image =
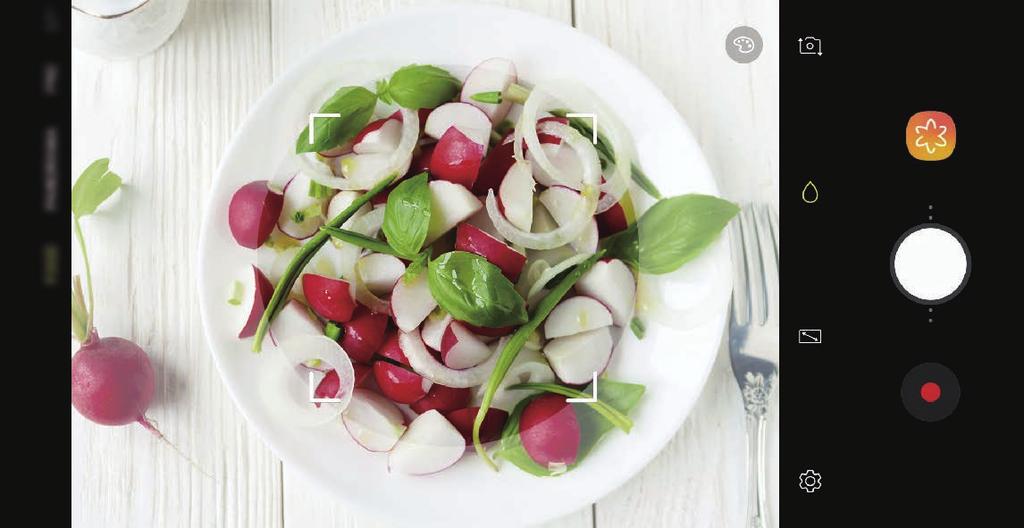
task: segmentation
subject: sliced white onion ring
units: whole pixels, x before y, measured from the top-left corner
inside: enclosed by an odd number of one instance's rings
[[[418,329],[411,332],[401,332],[399,338],[400,347],[407,358],[412,369],[417,373],[433,382],[452,388],[467,388],[479,385],[487,381],[505,344],[508,340],[508,335],[502,338],[488,359],[482,363],[467,369],[452,369],[438,362],[427,349],[422,340]]]
[[[526,297],[528,305],[537,301],[540,293],[545,287],[549,281],[564,271],[580,263],[588,258],[590,254],[581,253],[566,259],[556,265],[549,268],[543,271],[532,285]]]
[[[354,371],[350,359],[338,343],[325,336],[301,335],[286,340],[278,346],[278,361],[264,362],[264,382],[261,392],[268,407],[283,422],[302,427],[313,427],[325,424],[337,419],[347,406],[351,398],[354,385]],[[318,408],[310,399],[311,390],[309,375],[313,373],[313,384],[319,384],[325,374],[305,368],[302,363],[316,358],[337,372],[339,380],[339,391],[332,397],[340,402],[321,402]]]
[[[358,181],[336,176],[332,168],[318,159],[315,153],[306,153],[298,155],[299,164],[311,179],[322,185],[339,190],[368,190],[385,178],[391,177],[396,179],[404,175],[408,171],[419,135],[419,122],[418,113],[404,108],[399,108],[402,115],[402,134],[398,146],[390,155],[382,170]]]
[[[486,200],[486,208],[489,216],[495,227],[504,238],[524,248],[541,250],[546,249],[552,249],[566,244],[578,238],[588,226],[594,213],[597,203],[595,186],[585,185],[581,192],[583,198],[573,212],[568,221],[557,228],[543,233],[534,233],[521,230],[509,222],[500,211],[493,190],[489,190]]]
[[[352,279],[350,283],[350,290],[351,294],[356,301],[365,306],[373,312],[381,314],[389,315],[391,306],[389,300],[382,299],[373,293],[366,284],[362,276],[361,268],[365,257],[356,260],[352,275]]]
[[[540,112],[552,109],[556,106],[564,106],[579,112],[593,113],[597,116],[597,127],[613,151],[615,158],[611,172],[600,189],[604,194],[596,208],[596,214],[604,212],[618,202],[629,187],[631,164],[634,157],[632,141],[612,110],[599,98],[588,89],[576,82],[562,81],[550,81],[534,87],[524,104],[515,131],[514,155],[518,161],[524,159],[523,139],[537,163],[552,176],[559,179],[560,172],[555,168],[541,148],[537,132],[537,122]],[[552,121],[541,124],[542,132],[549,133],[548,127],[552,125],[566,126]],[[585,138],[593,146],[593,138]]]

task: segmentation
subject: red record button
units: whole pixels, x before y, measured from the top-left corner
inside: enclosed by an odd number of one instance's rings
[[[958,404],[960,396],[960,389],[957,377],[949,368],[937,363],[923,363],[910,370],[904,378],[901,391],[902,402],[909,413],[920,421],[933,422],[943,420],[954,412]]]

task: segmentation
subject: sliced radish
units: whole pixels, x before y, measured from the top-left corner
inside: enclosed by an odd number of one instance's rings
[[[421,414],[433,409],[443,413],[449,411],[462,408],[469,404],[471,397],[471,390],[468,388],[454,388],[448,387],[438,384],[433,384],[427,394],[422,398],[411,404],[410,408],[417,413]]]
[[[551,470],[573,464],[576,460],[579,450],[581,438],[581,429],[576,413],[571,404],[567,402],[565,397],[557,394],[544,394],[530,401],[523,410],[520,420],[519,434],[524,448],[530,457],[538,464]]]
[[[405,264],[395,256],[381,253],[372,253],[361,258],[359,262],[360,270],[363,280],[369,290],[376,295],[384,295],[392,291],[398,281],[405,272]]]
[[[410,366],[419,374],[435,383],[439,383],[452,388],[460,388],[473,387],[481,384],[488,379],[500,354],[492,353],[489,359],[478,365],[462,370],[452,369],[438,362],[425,347],[418,330],[410,332],[400,332],[399,342],[403,352],[408,359]],[[508,338],[502,338],[498,343],[498,349],[504,346]]]
[[[424,397],[430,388],[430,384],[425,384],[422,376],[408,369],[379,359],[373,365],[374,376],[378,386],[383,394],[396,403],[409,404],[413,403]]]
[[[592,298],[584,296],[576,296],[564,300],[555,307],[545,321],[544,332],[546,338],[551,339],[573,335],[611,325],[613,321],[610,311],[600,302]]]
[[[352,150],[357,154],[389,154],[397,148],[400,142],[402,133],[402,122],[397,119],[379,119],[370,123],[353,139]]]
[[[255,249],[262,245],[270,235],[274,228],[282,210],[284,201],[282,195],[271,192],[265,179],[248,183],[237,190],[232,197],[228,210],[228,221],[231,232],[237,243],[246,248]]]
[[[498,241],[504,243],[504,239],[497,230],[487,213],[487,212],[483,207],[464,222],[475,227],[488,234]]]
[[[498,192],[503,214],[515,227],[524,231],[531,231],[533,211],[534,181],[531,170],[530,162],[517,162],[508,171],[501,183]]]
[[[578,334],[554,339],[548,342],[544,348],[544,353],[552,369],[561,381],[570,384],[583,384],[591,381],[594,374],[601,374],[607,365],[614,345],[609,326],[599,328]]]
[[[460,97],[461,101],[475,106],[484,112],[492,123],[497,123],[504,119],[508,112],[512,102],[504,97],[501,103],[483,103],[472,99],[473,95],[484,92],[495,92],[504,93],[510,85],[517,81],[517,75],[515,66],[510,60],[503,58],[491,58],[480,63],[468,74],[464,82]]]
[[[328,204],[327,213],[327,219],[330,220],[336,217],[347,208],[359,197],[365,193],[358,191],[341,191],[334,195]],[[369,212],[372,207],[368,204],[363,204],[341,227],[344,229],[349,229],[352,223],[359,217]]]
[[[633,311],[636,293],[636,282],[630,269],[621,260],[613,259],[606,261],[599,261],[585,274],[581,277],[575,286],[577,292],[598,300],[608,308],[612,315],[614,324],[618,326],[627,326]]]
[[[259,268],[253,265],[253,286],[251,290],[253,293],[253,300],[247,322],[239,333],[238,338],[246,338],[254,335],[266,306],[269,302],[274,290],[274,286],[266,277]]]
[[[628,227],[628,223],[624,209],[621,202],[617,202],[606,211],[596,215],[600,237],[603,238],[622,231]]]
[[[381,357],[389,359],[393,362],[407,366],[409,366],[409,362],[401,348],[399,340],[399,332],[393,329],[388,331],[382,343],[376,352]]]
[[[431,215],[425,245],[428,245],[470,217],[483,207],[480,202],[466,187],[451,182],[439,180],[429,182],[429,187],[431,194]]]
[[[501,143],[490,150],[481,163],[472,191],[477,195],[485,195],[489,189],[497,190],[503,179],[515,162],[513,145],[510,141]]]
[[[482,443],[486,444],[498,440],[504,427],[509,415],[507,411],[493,407],[488,409],[481,426],[479,435]],[[465,439],[466,446],[473,445],[473,428],[475,420],[480,408],[476,406],[448,411],[445,415]]]
[[[560,226],[573,220],[572,215],[573,208],[580,207],[583,200],[582,196],[576,191],[564,186],[553,186],[540,193],[539,200],[545,207],[551,215]],[[570,243],[577,252],[586,253],[592,253],[597,250],[598,238],[598,229],[596,220],[591,218],[579,236]]]
[[[473,325],[464,321],[459,321],[459,323],[466,327],[469,331],[476,335],[491,338],[502,337],[510,334],[517,328],[513,326],[495,327],[482,327]]]
[[[447,367],[454,369],[466,369],[480,364],[488,359],[493,351],[479,338],[458,322],[453,321],[448,327],[443,337],[441,349],[442,359]]]
[[[343,280],[307,273],[302,276],[303,293],[313,310],[319,315],[325,319],[337,322],[346,322],[350,320],[357,305],[351,296],[349,283]]]
[[[384,452],[392,449],[406,430],[405,419],[403,414],[397,406],[386,398],[370,390],[364,389],[354,389],[350,403],[342,415],[345,427],[356,442],[365,449],[372,452]]]
[[[422,339],[425,344],[432,349],[437,351],[441,351],[443,337],[450,323],[453,319],[452,316],[442,309],[437,307],[426,319],[423,324],[421,334]]]
[[[397,326],[404,331],[411,331],[420,325],[436,307],[437,303],[430,291],[426,273],[421,273],[409,283],[403,278],[398,280],[394,287],[391,298],[391,309]]]
[[[512,282],[516,281],[526,261],[526,256],[508,246],[482,230],[468,223],[463,223],[458,226],[456,237],[455,249],[480,255],[499,268],[506,277]]]
[[[318,336],[323,334],[323,327],[302,303],[293,299],[288,301],[272,321],[270,327],[270,334],[274,341],[279,344],[294,337],[309,335]]]
[[[486,146],[489,142],[492,123],[485,113],[475,106],[466,103],[455,102],[444,104],[433,110],[428,116],[424,129],[424,134],[439,140],[450,128],[455,127],[469,139],[478,144]]]
[[[303,172],[299,172],[286,186],[283,197],[283,204],[277,225],[280,230],[289,236],[300,240],[313,236],[324,222],[323,201],[309,195],[310,177]]]
[[[431,410],[416,417],[391,451],[388,460],[389,471],[413,475],[424,475],[438,472],[452,465],[461,458],[465,450],[465,442],[458,430],[438,411]]]
[[[425,145],[421,145],[418,152],[414,157],[410,165],[408,172],[409,175],[414,175],[426,171],[430,172],[430,166],[436,145],[435,143]],[[377,202],[371,202],[375,205],[386,202],[386,194],[383,192],[373,198],[375,200],[381,195],[385,196],[383,201]]]
[[[351,399],[354,381],[352,364],[339,345],[325,335],[296,335],[280,342],[278,360],[266,364],[260,391],[268,408],[280,421],[306,427],[318,426],[336,419],[345,409]],[[323,379],[324,373],[306,368],[301,365],[313,360],[328,366],[335,371],[339,379],[336,391],[328,396],[339,401],[335,402],[323,402],[318,406],[309,400],[313,389],[310,385],[310,375],[316,385]]]
[[[526,159],[534,163],[534,169],[533,176],[539,184],[547,186],[562,185],[577,189],[581,186],[583,169],[578,157],[572,149],[566,147],[560,143],[556,144],[544,141],[545,137],[541,136],[542,141],[540,146],[544,153],[557,170],[557,177],[552,175],[536,162],[537,157],[532,150],[526,153]]]
[[[434,178],[460,184],[468,189],[472,188],[477,177],[484,154],[485,146],[474,141],[463,134],[459,129],[452,127],[445,132],[437,143],[432,154],[430,164],[430,173]]]
[[[354,363],[353,367],[355,379],[355,387],[360,388],[366,388],[369,384],[369,382],[372,378],[372,367],[361,363]]]
[[[345,325],[345,331],[341,343],[343,348],[354,361],[365,363],[369,362],[384,342],[388,321],[388,317],[384,314],[373,313],[364,308],[357,308],[351,320]]]

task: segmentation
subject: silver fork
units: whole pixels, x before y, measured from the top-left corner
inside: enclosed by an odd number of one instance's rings
[[[748,489],[747,526],[751,528],[770,528],[767,499],[766,451],[767,433],[767,416],[776,384],[779,369],[778,294],[778,217],[767,204],[753,204],[742,209],[732,227],[731,239],[736,277],[733,292],[729,345],[732,368],[740,387],[746,412],[748,457],[747,464],[747,483]]]

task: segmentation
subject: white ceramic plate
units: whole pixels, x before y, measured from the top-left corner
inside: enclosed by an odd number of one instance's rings
[[[647,393],[633,414],[636,424],[631,434],[611,432],[578,468],[558,478],[536,478],[507,463],[493,473],[471,452],[450,469],[424,478],[388,474],[385,454],[371,454],[358,447],[339,423],[313,429],[296,429],[273,420],[261,397],[257,373],[273,358],[250,352],[250,341],[235,338],[248,306],[240,310],[226,303],[230,283],[245,276],[256,252],[236,246],[227,227],[227,206],[234,191],[248,181],[268,178],[291,148],[304,122],[329,92],[344,83],[361,84],[410,62],[470,67],[491,56],[512,58],[523,82],[570,78],[585,84],[618,112],[619,119],[632,134],[641,165],[666,196],[690,192],[717,194],[716,186],[694,138],[672,106],[641,72],[597,41],[561,23],[520,12],[497,8],[463,6],[404,12],[335,37],[291,69],[262,97],[228,147],[208,200],[199,250],[201,312],[213,357],[232,396],[246,418],[287,465],[361,513],[417,526],[520,525],[538,523],[571,513],[599,499],[641,470],[675,434],[699,396],[722,338],[731,283],[730,261],[724,238],[675,274],[658,277],[647,286],[665,296],[666,304],[648,319],[648,334],[641,343],[627,330],[608,372],[613,379],[646,384]]]

